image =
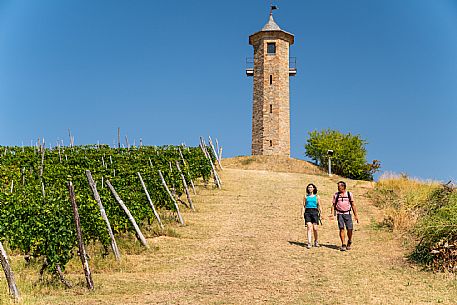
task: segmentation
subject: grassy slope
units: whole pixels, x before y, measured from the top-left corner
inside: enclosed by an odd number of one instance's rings
[[[15,258],[16,277],[23,292],[25,304],[199,304],[422,304],[454,304],[457,299],[457,281],[449,276],[423,272],[408,265],[404,260],[401,246],[391,233],[373,230],[372,221],[383,217],[364,195],[371,186],[368,182],[348,181],[349,190],[353,191],[359,207],[361,223],[356,228],[353,250],[343,253],[335,249],[339,245],[336,224],[325,219],[320,231],[321,248],[304,249],[305,233],[300,213],[305,184],[312,182],[318,186],[326,216],[330,208],[330,199],[336,187],[337,178],[329,178],[311,168],[295,173],[265,171],[258,168],[290,169],[290,165],[281,166],[282,159],[268,165],[266,160],[246,161],[231,159],[224,162],[226,169],[222,171],[223,191],[201,189],[195,199],[196,213],[185,212],[184,217],[188,226],[175,228],[180,237],[162,237],[149,240],[155,247],[138,255],[124,255],[122,263],[118,264],[111,260],[102,261],[94,259],[96,292],[88,293],[83,286],[83,278],[76,260],[72,265],[69,276],[78,286],[70,290],[51,288],[47,286],[30,287],[39,279],[37,273],[23,269],[21,259]],[[6,295],[2,292],[1,296],[4,304]],[[249,170],[240,169],[246,167],[253,168]],[[296,161],[293,166],[301,166]],[[310,165],[302,163],[304,168]]]

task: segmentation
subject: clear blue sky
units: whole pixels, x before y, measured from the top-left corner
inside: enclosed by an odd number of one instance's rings
[[[68,143],[67,128],[71,129],[77,144],[102,143],[113,144],[117,136],[117,128],[132,141],[141,137],[147,145],[180,144],[197,145],[199,135],[210,135],[222,142],[225,157],[250,154],[251,132],[252,79],[245,76],[245,59],[254,53],[248,42],[248,36],[261,29],[267,21],[269,1],[170,1],[0,0],[0,145],[30,145],[30,141],[42,137],[55,143],[59,137]],[[291,48],[291,56],[297,57],[297,76],[291,79],[291,153],[293,157],[304,159],[304,147],[308,131],[329,128],[360,135],[368,141],[368,160],[380,159],[384,171],[405,172],[414,177],[448,180],[457,178],[457,1],[453,0],[281,0],[275,2],[280,8],[275,14],[275,20],[283,29],[295,35],[295,43]]]

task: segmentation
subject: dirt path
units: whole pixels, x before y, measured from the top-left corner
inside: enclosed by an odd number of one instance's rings
[[[95,274],[95,282],[99,283],[96,293],[88,294],[82,287],[67,291],[45,293],[29,296],[27,302],[34,303],[121,304],[433,304],[437,303],[457,304],[456,280],[442,275],[436,275],[415,270],[405,263],[399,242],[388,233],[372,229],[372,220],[380,216],[364,195],[370,183],[349,182],[349,189],[353,191],[359,207],[361,223],[355,227],[353,250],[346,252],[337,251],[339,244],[336,224],[325,219],[320,231],[321,247],[309,249],[304,248],[305,232],[300,212],[305,183],[313,182],[318,186],[320,195],[324,203],[324,216],[329,214],[331,197],[336,187],[335,181],[323,176],[311,176],[305,174],[233,169],[226,169],[222,172],[223,190],[203,190],[195,199],[196,213],[185,212],[184,216],[188,226],[176,229],[180,236],[176,238],[167,237],[154,240],[159,249],[136,256],[132,255],[124,257],[123,263],[112,272]]]

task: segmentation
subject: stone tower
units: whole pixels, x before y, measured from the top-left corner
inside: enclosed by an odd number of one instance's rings
[[[260,31],[253,34],[249,37],[249,44],[253,46],[254,50],[254,58],[251,62],[252,66],[247,66],[246,73],[249,76],[253,76],[253,102],[252,125],[252,155],[277,155],[290,157],[290,121],[289,98],[289,77],[296,74],[295,64],[290,68],[289,51],[289,46],[294,43],[294,36],[291,34],[282,30],[275,22],[273,18],[272,12],[270,12],[269,20],[265,26]]]

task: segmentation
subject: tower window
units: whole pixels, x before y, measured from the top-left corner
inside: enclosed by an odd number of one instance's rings
[[[276,52],[276,44],[273,42],[269,43],[267,43],[267,54],[275,54]]]
[[[270,77],[270,85],[272,85],[273,79],[271,74]]]
[[[272,140],[269,140],[270,148],[272,145]]]
[[[272,113],[272,104],[270,104],[270,113]]]

